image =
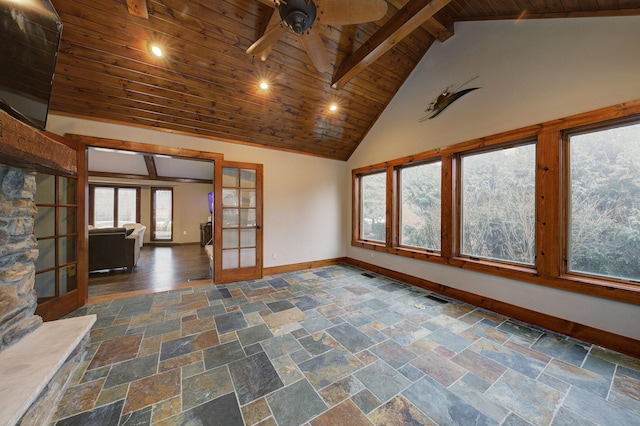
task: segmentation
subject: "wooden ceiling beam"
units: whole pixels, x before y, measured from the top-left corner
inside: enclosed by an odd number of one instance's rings
[[[149,155],[144,155],[145,166],[146,166],[150,179],[154,179],[158,178],[157,170],[154,157]]]
[[[183,148],[153,145],[145,143],[107,138],[96,137],[70,133],[66,133],[64,137],[73,141],[92,147],[110,148],[110,149],[134,151],[143,153],[167,155],[178,158],[189,159],[194,159],[218,161],[223,157],[219,154]]]
[[[147,4],[146,0],[126,0],[127,7],[128,11],[131,15],[137,16],[148,20],[148,11]]]
[[[453,30],[448,28],[438,20],[432,17],[426,21],[426,22],[423,26],[429,34],[430,34],[442,43],[454,35]]]
[[[442,20],[435,17],[431,17],[424,23],[422,27],[433,37],[441,42],[445,41],[453,35],[453,23],[451,22],[449,23],[450,25],[443,24]],[[387,0],[387,2],[398,10],[402,9],[406,5],[408,1],[406,0]]]
[[[411,0],[388,21],[367,41],[358,49],[341,63],[334,76],[331,85],[334,89],[340,89],[352,78],[373,63],[408,35],[423,24],[442,8],[452,1],[450,0]]]

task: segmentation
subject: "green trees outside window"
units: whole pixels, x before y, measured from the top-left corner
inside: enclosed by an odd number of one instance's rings
[[[386,172],[381,172],[372,174],[361,176],[361,216],[360,237],[365,240],[385,242],[386,236]]]
[[[439,252],[441,243],[441,161],[400,168],[401,226],[400,245],[409,246]]]
[[[568,271],[640,281],[640,123],[623,126],[569,135],[570,183]]]
[[[491,151],[461,156],[462,171],[461,224],[462,245],[460,253],[473,257],[494,259],[533,265],[535,257],[535,143]]]

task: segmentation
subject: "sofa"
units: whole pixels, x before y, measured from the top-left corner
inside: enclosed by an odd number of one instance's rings
[[[128,230],[133,229],[130,235],[134,236],[137,239],[139,247],[142,248],[144,243],[144,237],[146,226],[139,223],[126,223],[121,226]]]
[[[136,265],[140,254],[139,234],[133,235],[133,229],[128,230],[122,226],[115,228],[89,228],[89,271],[122,268],[126,268],[130,273]]]

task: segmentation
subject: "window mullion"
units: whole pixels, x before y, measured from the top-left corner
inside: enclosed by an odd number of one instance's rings
[[[353,181],[352,189],[353,193],[352,194],[352,244],[353,244],[360,239],[361,231],[361,205],[360,207],[361,199],[361,177],[354,172],[356,171],[352,171],[352,183]]]
[[[115,187],[114,190],[114,201],[113,205],[114,211],[113,227],[117,227],[118,225],[118,218],[119,192],[119,188]]]
[[[454,159],[452,154],[441,156],[441,249],[441,257],[451,259],[455,254],[454,248],[455,246],[454,236],[460,233],[455,231],[455,227],[458,221],[454,220],[454,201],[456,198],[454,192],[455,187],[454,180],[455,175],[454,170]]]
[[[54,187],[54,201],[55,205],[54,212],[54,232],[55,236],[54,241],[54,250],[55,268],[56,266],[55,275],[55,297],[60,297],[60,281],[59,266],[60,262],[59,243],[59,233],[60,211],[59,205],[60,200],[59,183],[59,176],[55,176],[54,179],[55,182]]]
[[[562,145],[560,132],[556,130],[539,133],[538,138],[536,158],[537,165],[536,182],[536,256],[535,265],[540,276],[554,278],[560,276],[562,251],[561,220],[560,212],[564,210],[561,202],[562,186],[562,166],[561,149]]]
[[[399,213],[398,200],[399,194],[397,172],[393,166],[387,166],[386,171],[386,243],[385,241],[387,247],[397,247],[399,243],[398,229],[399,219]]]

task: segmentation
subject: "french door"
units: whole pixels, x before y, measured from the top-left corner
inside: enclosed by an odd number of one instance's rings
[[[36,192],[35,201],[38,211],[34,218],[34,235],[38,242],[39,255],[35,263],[35,287],[38,303],[35,314],[40,316],[46,321],[57,319],[85,304],[87,299],[87,233],[86,229],[87,215],[85,204],[87,192],[85,190],[86,181],[85,152],[84,147],[69,143],[76,150],[77,174],[72,176],[49,174],[39,172],[36,176]]]
[[[262,196],[263,176],[263,168],[261,164],[231,162],[224,161],[221,168],[216,168],[215,191],[218,195],[215,199],[215,216],[214,225],[215,231],[214,282],[221,283],[261,278],[263,262],[262,251],[262,218],[263,200]]]

